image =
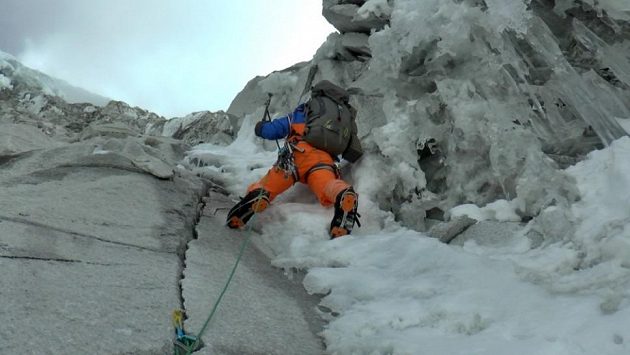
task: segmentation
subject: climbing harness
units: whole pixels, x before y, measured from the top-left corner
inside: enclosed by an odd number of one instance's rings
[[[294,143],[287,140],[282,148],[278,152],[278,159],[276,163],[277,167],[284,171],[286,178],[292,177],[295,183],[300,180],[299,173],[295,163],[293,152],[295,150],[303,153],[304,149],[300,148]]]
[[[308,181],[309,176],[314,172],[320,170],[327,170],[332,172],[334,173],[336,178],[340,178],[340,171],[339,167],[335,162],[334,164],[318,163],[312,167],[306,172],[304,177],[304,181]]]

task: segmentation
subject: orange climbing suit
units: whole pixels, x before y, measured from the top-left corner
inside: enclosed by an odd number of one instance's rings
[[[310,189],[317,197],[321,205],[326,206],[333,205],[338,194],[351,186],[339,178],[335,169],[333,159],[329,153],[315,148],[299,138],[304,134],[305,123],[291,123],[292,134],[289,138],[289,142],[293,142],[297,148],[293,150],[294,163],[298,172],[299,182],[307,184]],[[269,192],[270,202],[277,196],[289,188],[296,182],[291,174],[282,169],[275,164],[262,179],[248,187],[248,192],[258,188],[262,188]]]

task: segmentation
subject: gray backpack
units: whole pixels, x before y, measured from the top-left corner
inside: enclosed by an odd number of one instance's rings
[[[335,85],[328,81],[324,80],[313,86],[311,92],[311,98],[306,105],[306,123],[304,140],[316,148],[323,150],[334,156],[342,155],[343,158],[351,162],[357,161],[363,154],[360,142],[357,136],[357,129],[355,121],[356,111],[349,103],[349,95],[346,90]]]

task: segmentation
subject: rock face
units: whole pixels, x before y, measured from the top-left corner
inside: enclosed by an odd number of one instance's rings
[[[2,293],[0,336],[0,353],[42,353],[163,354],[171,351],[172,332],[168,316],[173,309],[182,307],[181,293],[178,286],[186,243],[192,238],[200,199],[205,192],[204,184],[200,179],[174,168],[188,148],[181,140],[142,134],[164,120],[146,111],[113,101],[103,107],[87,104],[71,104],[43,89],[36,77],[13,61],[10,71],[6,63],[1,68],[4,86],[0,91],[0,258]],[[33,335],[27,343],[21,335],[27,329]]]
[[[198,328],[198,319],[207,312],[208,294],[219,294],[225,271],[233,261],[225,248],[216,248],[223,238],[217,231],[224,227],[221,219],[207,217],[204,224],[197,228],[203,207],[202,198],[213,183],[177,166],[193,143],[228,144],[235,138],[240,122],[236,116],[222,112],[200,112],[167,121],[151,112],[116,101],[99,106],[88,103],[69,103],[47,88],[41,80],[53,80],[4,57],[0,57],[0,246],[1,290],[0,353],[172,354],[174,333],[170,317],[172,310],[189,307],[191,326]],[[262,299],[256,290],[225,303],[240,307],[238,314],[251,316],[253,299],[262,318],[253,323],[260,331],[243,342],[241,335],[232,331],[219,333],[221,340],[212,339],[201,353],[216,353],[217,347],[224,353],[250,352],[261,349],[266,353],[322,353],[322,345],[316,334],[322,329],[313,311],[318,299],[306,295],[301,284],[292,283],[270,266],[268,259],[251,246],[241,275],[248,277],[246,288],[254,285],[273,297]],[[286,329],[271,339],[265,327],[278,328],[280,321]],[[217,275],[208,275],[204,262],[211,260]],[[222,322],[232,325],[232,314]],[[295,307],[288,307],[287,302],[296,302]]]
[[[112,127],[117,126],[117,136],[150,135],[174,137],[190,144],[206,143],[227,144],[233,140],[240,126],[240,121],[236,116],[222,112],[200,112],[168,120],[156,114],[137,107],[131,107],[122,101],[111,101],[74,88],[70,89],[81,92],[72,97],[91,99],[90,103],[68,101],[68,85],[56,79],[51,78],[44,74],[23,66],[14,58],[0,51],[0,123],[21,124],[36,127],[47,137],[66,142],[72,142],[96,135],[106,127],[107,135],[115,134]]]
[[[6,88],[0,92],[0,122],[7,123],[25,124],[37,127],[48,136],[63,141],[72,141],[77,139],[88,126],[93,125],[108,124],[114,122],[125,125],[136,134],[141,134],[145,132],[153,134],[161,134],[161,130],[166,120],[155,114],[139,108],[132,108],[125,103],[117,101],[111,101],[106,105],[101,107],[86,103],[79,103],[71,104],[56,96],[48,95],[39,88],[23,84],[15,77],[11,82],[14,83],[12,89]]]
[[[103,124],[115,122],[128,124],[129,128],[141,133],[146,130],[150,130],[153,125],[162,123],[164,119],[154,114],[139,108],[132,108],[122,102],[110,101],[103,98],[92,99],[92,103],[69,103],[60,87],[59,81],[49,77],[44,74],[25,67],[12,57],[0,51],[0,82],[5,83],[0,86],[0,123],[24,124],[36,127],[49,137],[64,141],[70,141],[77,138],[85,128],[92,124]],[[85,93],[84,97],[89,98],[90,94]]]
[[[10,140],[0,140],[0,264],[3,270],[0,280],[3,286],[0,331],[1,353],[139,353],[154,354],[170,352],[172,332],[168,319],[171,310],[182,306],[177,285],[182,266],[181,257],[188,240],[192,239],[198,200],[204,192],[204,184],[196,178],[172,169],[184,150],[181,142],[166,138],[126,136],[117,130],[100,129],[99,134],[74,143],[56,142],[34,127],[24,125],[2,124],[2,133],[13,132]],[[26,343],[18,334],[29,328],[36,336]]]
[[[237,116],[220,111],[215,113],[207,111],[203,111],[190,114],[184,117],[169,120],[164,126],[162,134],[171,137],[181,140],[191,145],[203,143],[209,143],[221,145],[226,145],[232,142],[235,138],[241,123]]]
[[[323,15],[341,32],[330,35],[311,61],[251,81],[233,101],[228,112],[241,117],[259,114],[268,93],[272,93],[271,112],[277,114],[289,112],[297,102],[311,68],[318,67],[314,81],[326,79],[350,89],[353,94],[351,102],[358,110],[357,124],[366,155],[353,169],[355,177],[391,171],[368,189],[377,191],[376,201],[382,209],[393,211],[397,218],[412,228],[424,229],[423,215],[440,212],[462,203],[473,203],[481,206],[498,199],[519,200],[521,218],[533,217],[548,205],[568,206],[577,198],[576,186],[561,169],[582,159],[585,154],[627,134],[623,127],[630,119],[630,14],[622,11],[614,12],[602,2],[533,0],[528,7],[518,1],[505,6],[493,1],[426,1],[421,7],[415,1],[356,1],[324,0]],[[392,172],[392,161],[398,164]]]
[[[438,239],[442,242],[448,244],[471,226],[478,222],[474,219],[465,216],[453,219],[448,222],[443,222],[435,225],[428,231],[428,235],[434,238]]]
[[[290,280],[282,273],[272,267],[267,257],[251,245],[246,249],[236,274],[216,314],[203,338],[208,346],[198,354],[293,354],[316,355],[324,353],[323,343],[316,335],[323,326],[323,320],[313,313],[320,298],[307,294],[299,279]],[[185,305],[190,315],[185,324],[187,329],[196,330],[201,328],[218,297],[235,262],[241,246],[247,234],[240,231],[222,229],[226,213],[234,203],[223,194],[211,192],[197,228],[199,238],[190,243],[186,255],[186,267],[182,284]]]

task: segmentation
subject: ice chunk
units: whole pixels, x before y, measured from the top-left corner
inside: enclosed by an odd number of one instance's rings
[[[7,89],[11,90],[13,87],[9,78],[1,74],[0,75],[0,91]]]

